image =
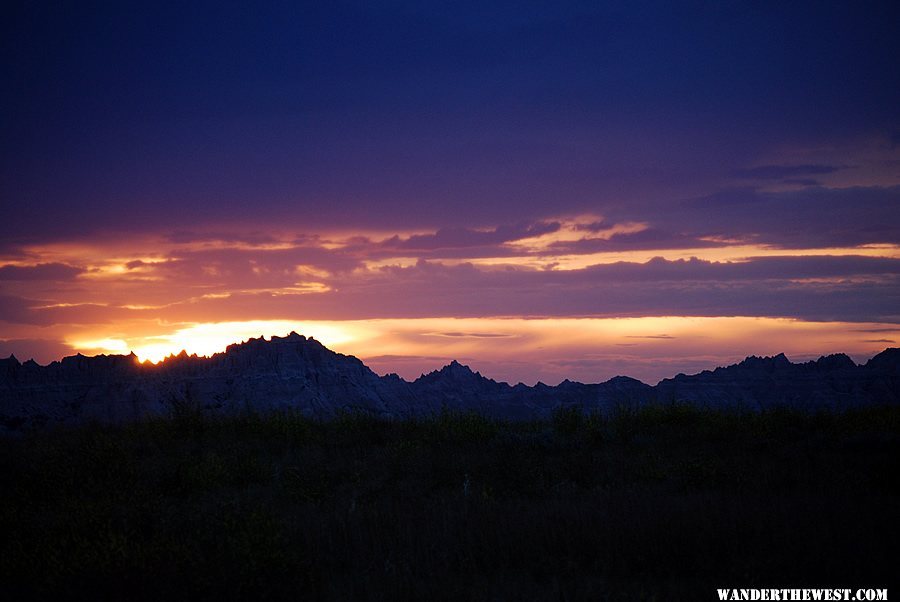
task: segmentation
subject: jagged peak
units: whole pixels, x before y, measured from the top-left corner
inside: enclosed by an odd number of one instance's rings
[[[331,361],[326,358],[340,358],[341,363],[350,360],[365,367],[363,362],[354,356],[334,353],[313,337],[306,337],[293,331],[283,337],[272,336],[271,340],[251,338],[246,342],[229,345],[224,354],[214,354],[220,358],[230,353],[271,356],[294,355],[318,357],[323,354],[322,360]],[[722,377],[730,377],[734,370],[766,371],[785,370],[786,375],[792,374],[792,367],[804,370],[854,370],[857,366],[850,357],[843,353],[824,355],[815,360],[799,364],[792,364],[783,352],[772,356],[749,356],[739,363],[716,369],[713,373],[707,370],[689,376],[682,373],[665,381],[707,376],[714,373]],[[473,387],[500,386],[520,389],[528,386],[521,383],[513,387],[506,383],[494,381],[454,359],[441,368],[421,376],[413,382],[436,383],[446,383],[440,386],[450,386],[455,383]],[[86,356],[80,352],[51,363],[48,367],[58,366],[65,370],[92,371],[110,366],[117,367],[126,363],[142,366],[134,352],[124,355],[110,355]],[[900,369],[900,348],[892,347],[885,349],[870,359],[865,365],[866,369],[894,371]],[[184,362],[200,366],[207,360],[183,349],[179,353],[168,356],[162,363],[177,366]],[[12,353],[6,360],[0,359],[8,367],[23,366],[44,368],[32,360],[23,363]],[[621,386],[645,384],[626,376],[616,376],[605,383]],[[559,385],[563,389],[579,384],[565,378]],[[547,385],[539,381],[533,388],[537,390],[552,389]],[[395,375],[385,375],[390,379],[400,379]],[[216,360],[210,358],[212,366]]]
[[[445,370],[455,372],[473,372],[473,370],[464,364],[460,364],[457,360],[451,360],[450,363],[440,369],[443,371]]]
[[[415,382],[424,381],[434,381],[440,379],[450,379],[455,381],[466,380],[464,381],[479,380],[490,380],[482,376],[479,372],[474,371],[468,366],[461,363],[454,359],[448,364],[439,369],[426,374],[421,375]]]
[[[302,342],[307,341],[307,337],[299,334],[295,331],[291,331],[289,334],[284,337],[274,336],[271,337],[271,342]]]
[[[836,353],[819,357],[815,362],[815,365],[820,368],[835,369],[846,369],[855,368],[856,366],[855,362],[847,355],[843,353]]]
[[[225,350],[226,353],[243,349],[253,348],[254,349],[267,347],[271,345],[278,346],[288,343],[302,343],[316,347],[325,347],[322,343],[311,336],[307,337],[292,330],[289,334],[283,337],[275,335],[271,336],[267,341],[264,336],[257,338],[250,338],[245,341],[228,345]]]
[[[783,352],[773,356],[758,356],[752,355],[747,357],[736,366],[744,368],[778,367],[788,366],[793,365]]]
[[[439,370],[440,373],[453,375],[476,374],[470,367],[461,363],[454,359],[448,364]]]

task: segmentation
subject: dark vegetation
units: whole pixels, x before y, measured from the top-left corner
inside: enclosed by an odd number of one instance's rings
[[[714,587],[884,587],[896,571],[900,490],[900,409],[893,407],[814,415],[778,411],[743,415],[672,405],[600,417],[562,409],[548,422],[504,423],[473,415],[449,413],[430,419],[391,422],[350,414],[324,423],[290,415],[209,418],[188,412],[170,419],[116,427],[97,425],[0,440],[0,597],[115,599],[588,599],[715,599]]]

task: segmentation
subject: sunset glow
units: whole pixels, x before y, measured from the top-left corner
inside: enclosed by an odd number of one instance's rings
[[[567,378],[594,382],[624,373],[653,382],[676,373],[696,371],[752,354],[790,353],[794,359],[810,359],[827,352],[847,352],[860,361],[897,342],[898,311],[890,299],[900,271],[900,246],[882,243],[843,247],[779,248],[775,246],[718,241],[702,247],[594,251],[594,245],[647,232],[646,224],[631,224],[599,236],[585,231],[604,222],[600,215],[573,218],[550,218],[520,231],[552,231],[509,241],[495,235],[502,228],[426,233],[371,239],[365,234],[307,238],[291,243],[270,236],[265,244],[167,240],[163,237],[27,247],[27,261],[9,255],[6,278],[23,299],[19,323],[9,323],[2,344],[11,352],[30,353],[44,363],[70,353],[135,353],[141,361],[157,362],[179,352],[209,356],[250,337],[281,335],[294,331],[317,339],[333,350],[362,357],[376,372],[396,372],[410,379],[456,358],[500,380],[555,383]],[[413,253],[404,259],[395,255],[406,244]]]
[[[283,336],[294,331],[316,339],[337,352],[356,355],[380,373],[395,372],[411,380],[454,359],[467,362],[496,379],[515,382],[556,384],[566,378],[595,383],[625,372],[652,383],[678,372],[692,372],[707,368],[721,360],[738,361],[748,354],[771,355],[784,352],[797,362],[813,359],[824,353],[844,352],[861,361],[900,339],[900,327],[876,323],[810,322],[787,319],[738,317],[726,318],[664,316],[639,318],[556,318],[534,319],[508,318],[444,318],[314,321],[279,320],[212,323],[187,326],[165,334],[133,334],[124,339],[69,340],[72,350],[88,354],[134,352],[141,361],[157,362],[182,351],[205,356],[224,351],[228,345],[257,337]]]
[[[512,381],[600,380],[623,373],[651,381],[760,354],[787,353],[797,360],[843,351],[862,361],[900,340],[900,71],[887,67],[896,45],[895,20],[872,7],[857,11],[795,5],[690,7],[552,3],[514,7],[362,4],[314,9],[259,7],[251,16],[231,6],[202,11],[123,8],[124,14],[73,8],[46,11],[31,3],[9,16],[11,68],[2,111],[8,149],[0,165],[4,213],[0,225],[0,354],[47,363],[73,353],[134,354],[151,363],[182,351],[207,356],[248,338],[297,332],[366,361],[375,371],[413,378],[456,358],[494,378]]]
[[[479,0],[80,2],[17,0],[3,4],[0,32],[0,599],[638,600],[767,599],[883,599],[896,577],[897,462],[900,439],[900,0],[839,1]]]

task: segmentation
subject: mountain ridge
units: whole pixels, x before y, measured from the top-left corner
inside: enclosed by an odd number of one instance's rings
[[[701,406],[761,410],[781,406],[810,410],[831,410],[887,403],[900,403],[900,348],[888,348],[859,366],[844,354],[827,355],[804,363],[792,363],[783,353],[769,357],[750,356],[738,363],[691,375],[679,374],[652,386],[627,376],[617,376],[600,383],[587,384],[566,380],[555,386],[538,383],[533,386],[495,381],[455,360],[410,382],[393,373],[380,377],[355,356],[336,353],[314,339],[293,332],[286,336],[254,339],[230,345],[224,351],[205,357],[180,352],[156,364],[140,363],[135,355],[68,356],[42,367],[32,360],[22,363],[13,355],[0,361],[0,432],[90,421],[121,422],[190,409],[223,414],[296,410],[306,415],[328,417],[342,411],[360,411],[388,418],[430,414],[444,410],[473,411],[496,417],[512,419],[546,418],[561,406],[601,412],[656,403],[683,402]]]

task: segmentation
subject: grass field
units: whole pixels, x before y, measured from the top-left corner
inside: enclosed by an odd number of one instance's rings
[[[323,423],[296,416],[212,418],[191,414],[119,427],[95,425],[0,440],[0,594],[6,600],[28,597],[103,599],[469,599],[482,600],[715,599],[715,587],[886,587],[897,572],[900,489],[900,408],[879,408],[826,416],[776,412],[741,415],[672,405],[602,417],[563,410],[546,422],[506,423],[466,414],[444,414],[430,419],[389,422],[350,414]]]

